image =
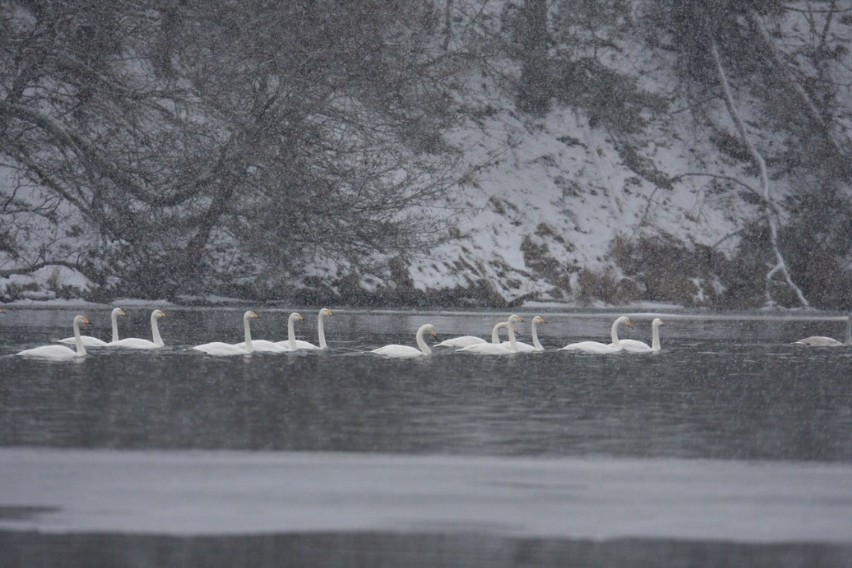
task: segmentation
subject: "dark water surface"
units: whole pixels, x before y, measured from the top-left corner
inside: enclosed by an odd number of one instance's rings
[[[611,531],[569,526],[561,538],[542,529],[506,530],[500,517],[489,523],[488,494],[468,504],[476,527],[434,524],[433,517],[392,532],[381,521],[362,529],[321,522],[309,531],[285,530],[272,520],[254,536],[227,530],[203,537],[180,533],[178,522],[168,530],[74,529],[81,513],[65,494],[19,502],[0,486],[0,557],[4,566],[59,565],[67,555],[89,565],[460,565],[483,566],[560,565],[698,565],[849,566],[852,529],[852,502],[838,494],[802,498],[801,508],[785,508],[779,532],[747,525],[740,537],[701,526],[688,535],[678,534],[671,512],[707,505],[678,498],[678,490],[695,495],[728,475],[726,463],[762,464],[737,479],[774,472],[780,477],[769,486],[776,497],[821,478],[795,464],[830,464],[833,479],[852,479],[852,348],[805,348],[789,342],[816,333],[843,339],[844,325],[836,318],[824,319],[670,314],[662,331],[662,353],[597,356],[554,351],[559,346],[581,339],[606,340],[615,314],[544,314],[549,323],[538,330],[548,352],[492,358],[438,350],[425,360],[387,360],[364,352],[391,342],[414,345],[414,330],[431,321],[445,337],[470,333],[487,338],[494,322],[508,314],[339,311],[325,322],[330,351],[214,359],[187,348],[211,340],[242,341],[241,309],[170,309],[159,327],[168,347],[153,352],[95,349],[82,362],[29,361],[12,355],[17,351],[69,335],[73,313],[86,313],[94,323],[85,333],[109,338],[108,308],[12,309],[0,317],[0,449],[0,471],[14,472],[21,495],[28,494],[27,451],[48,452],[50,468],[68,467],[92,450],[140,451],[190,456],[197,451],[248,451],[287,456],[351,453],[367,456],[488,458],[496,471],[526,463],[541,474],[555,460],[572,471],[576,465],[652,464],[651,472],[667,472],[671,463],[687,471],[673,482],[665,530],[656,531],[653,509],[638,511],[650,520],[625,532]],[[822,542],[805,529],[808,515],[822,511],[848,526],[850,538]],[[254,338],[285,339],[287,310],[261,310],[261,319],[251,324]],[[123,336],[150,337],[147,309],[137,308],[119,322]],[[414,487],[402,477],[367,484],[367,489],[391,487],[377,499],[409,494]],[[603,509],[609,489],[629,492],[633,481],[616,478],[601,482],[592,511]],[[432,469],[437,477],[473,467],[466,462],[413,462],[405,465]],[[530,515],[548,515],[545,504],[561,490],[547,481],[536,481],[541,510],[530,504]],[[759,523],[754,511],[779,505],[773,498],[719,521]],[[304,311],[298,337],[316,342],[316,312]],[[649,341],[650,313],[636,318],[637,329],[621,336]],[[308,518],[330,494],[315,489],[301,510]],[[76,513],[54,526],[49,522],[51,505]],[[196,513],[216,504],[208,494],[194,502]],[[232,463],[245,476],[252,466],[237,453]],[[319,471],[316,457],[305,465],[307,478]],[[228,483],[217,479],[212,495],[220,497]],[[90,472],[107,471],[114,464],[95,462]],[[433,486],[429,498],[441,498],[442,485]],[[370,512],[377,519],[388,511],[376,505]],[[527,497],[520,495],[516,507],[523,512]],[[448,503],[446,519],[457,518]],[[522,340],[531,341],[525,323]]]

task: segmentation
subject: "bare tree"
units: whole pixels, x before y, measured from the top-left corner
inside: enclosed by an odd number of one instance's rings
[[[244,278],[296,277],[318,257],[355,262],[380,252],[404,254],[434,240],[426,229],[439,219],[412,213],[412,206],[429,201],[448,186],[451,164],[439,133],[451,118],[441,60],[430,56],[441,37],[422,24],[440,17],[416,2],[368,8],[330,0],[285,3],[254,0],[235,10],[229,1],[123,2],[110,3],[1,2],[0,157],[17,184],[0,183],[3,227],[23,227],[4,232],[0,271],[26,271],[47,264],[69,264],[56,242],[86,243],[74,265],[98,284],[137,293],[166,294],[203,289],[219,279],[240,276],[226,272],[236,265]],[[78,228],[80,235],[37,244],[22,237],[26,228],[41,226]]]

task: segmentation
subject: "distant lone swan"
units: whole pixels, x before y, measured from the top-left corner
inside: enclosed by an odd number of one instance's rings
[[[154,349],[161,348],[165,345],[159,333],[158,324],[158,320],[166,317],[166,313],[156,308],[152,313],[150,317],[150,322],[152,333],[152,340],[148,340],[140,338],[127,338],[111,342],[105,345],[108,347],[117,347],[135,349]]]
[[[323,308],[318,312],[317,328],[319,345],[315,345],[307,341],[297,340],[294,336],[290,335],[290,330],[288,325],[288,347],[292,350],[306,349],[309,350],[322,350],[327,349],[327,345],[324,330],[324,318],[328,316],[333,316],[334,314],[332,310],[327,308]]]
[[[535,316],[531,321],[531,334],[533,343],[532,345],[522,342],[516,341],[516,350],[519,352],[543,352],[544,349],[539,340],[537,332],[537,324],[544,324],[546,322],[542,316]],[[503,345],[508,346],[509,342],[504,340]]]
[[[243,316],[245,343],[243,347],[223,342],[212,342],[199,345],[192,347],[192,349],[200,351],[210,355],[220,356],[243,355],[251,354],[254,350],[251,338],[249,321],[260,317],[253,311],[246,311]]]
[[[625,316],[621,316],[614,321],[611,327],[611,344],[607,344],[593,341],[586,341],[569,344],[559,350],[562,350],[600,354],[609,354],[619,352],[623,350],[619,343],[618,332],[618,327],[623,324],[627,327],[632,328],[633,324],[629,318]]]
[[[650,346],[643,342],[637,340],[627,339],[620,339],[618,343],[625,351],[636,353],[655,353],[660,351],[661,349],[659,333],[659,327],[664,324],[663,320],[659,318],[654,318],[652,321],[652,344]]]
[[[437,332],[433,325],[429,324],[424,324],[416,331],[416,340],[417,348],[404,345],[394,344],[387,345],[369,352],[388,357],[399,358],[406,358],[421,357],[430,355],[431,351],[423,336],[427,332],[434,336],[437,336]]]
[[[514,314],[505,321],[510,341],[497,344],[491,343],[480,343],[472,345],[456,350],[461,353],[472,353],[486,355],[506,355],[513,354],[518,352],[514,329],[514,324],[524,321],[521,317]]]
[[[476,336],[466,335],[444,340],[437,344],[436,347],[440,347],[463,348],[475,344],[486,343],[485,340]],[[499,333],[500,329],[506,328],[509,325],[507,321],[502,321],[495,324],[492,329],[491,343],[496,344],[500,344]]]
[[[118,316],[126,316],[126,311],[117,307],[111,311],[112,343],[116,342],[119,338],[118,329],[118,324],[117,320]],[[110,344],[96,337],[86,335],[82,335],[81,338],[85,347],[100,347],[109,345]],[[68,345],[74,345],[76,340],[73,336],[59,340],[59,342]]]
[[[845,342],[842,342],[830,337],[822,336],[812,336],[793,342],[796,344],[812,346],[829,346],[833,347],[838,346],[852,346],[852,315],[847,316],[846,337]]]
[[[76,351],[69,348],[63,345],[48,345],[25,350],[18,352],[17,355],[28,357],[56,360],[69,360],[81,357],[85,357],[87,353],[80,334],[80,325],[87,325],[91,322],[84,316],[78,314],[73,320],[74,339]]]

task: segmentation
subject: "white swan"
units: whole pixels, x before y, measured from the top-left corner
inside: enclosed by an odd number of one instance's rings
[[[431,350],[423,337],[424,333],[428,332],[437,337],[437,332],[433,325],[429,324],[423,324],[418,330],[416,334],[416,343],[418,348],[403,345],[393,344],[387,345],[377,349],[371,350],[370,352],[388,357],[401,358],[409,358],[427,356],[431,354]]]
[[[476,336],[466,335],[444,340],[434,346],[441,347],[461,348],[476,344],[485,343],[487,342],[485,340]],[[502,321],[495,324],[492,329],[491,340],[492,344],[497,344],[501,343],[499,337],[499,330],[505,328],[509,325],[507,321]]]
[[[246,311],[243,316],[245,343],[243,347],[223,342],[212,342],[199,345],[192,347],[192,349],[200,351],[210,355],[222,356],[239,355],[246,355],[251,354],[254,350],[250,332],[250,327],[249,323],[251,319],[258,319],[259,317],[257,313],[253,311]]]
[[[55,360],[69,360],[86,356],[86,350],[80,334],[80,325],[87,325],[91,322],[84,316],[78,314],[73,321],[74,336],[76,351],[69,348],[63,345],[48,345],[25,350],[18,352],[17,355]]]
[[[118,324],[117,320],[118,316],[127,316],[126,311],[118,307],[111,310],[111,317],[112,337],[111,342],[113,343],[119,340],[118,328]],[[82,335],[81,338],[85,347],[98,347],[107,346],[108,343],[98,338],[87,335]],[[68,345],[75,345],[76,337],[69,337],[59,340],[59,342]]]
[[[108,347],[117,347],[135,349],[152,349],[161,348],[165,345],[159,333],[158,324],[158,320],[166,317],[166,313],[156,308],[152,313],[150,317],[150,322],[152,333],[152,340],[148,340],[140,338],[127,338],[111,342],[105,345]]]
[[[284,353],[293,350],[288,341],[281,341],[277,342],[273,341],[252,339],[251,343],[254,351],[259,352]],[[288,319],[288,331],[291,337],[295,342],[294,333],[294,321],[303,319],[301,315],[297,313],[291,313]],[[246,341],[235,344],[233,345],[244,350],[246,346]]]
[[[793,342],[796,344],[812,346],[829,346],[833,347],[838,346],[852,346],[852,315],[847,316],[846,338],[845,342],[842,342],[830,337],[822,336],[812,336]]]
[[[288,339],[286,340],[275,342],[278,347],[283,349],[286,351],[295,351],[299,349],[298,342],[295,337],[295,321],[301,321],[305,318],[298,313],[293,311],[288,318]]]
[[[318,312],[317,328],[319,345],[315,345],[307,341],[293,339],[295,342],[295,349],[321,349],[319,350],[327,349],[326,339],[325,339],[323,319],[327,316],[333,316],[334,314],[332,310],[327,308],[323,308]],[[288,326],[288,344],[290,343],[289,328]],[[291,350],[295,350],[292,346],[290,346]]]
[[[632,328],[634,323],[626,316],[621,316],[614,321],[611,327],[611,343],[607,344],[593,341],[586,341],[569,344],[560,349],[561,350],[600,354],[607,354],[620,352],[624,349],[619,344],[619,340],[617,332],[619,326],[623,324],[627,327]]]
[[[538,338],[537,329],[537,324],[544,324],[546,322],[542,316],[535,316],[531,321],[531,333],[533,344],[531,345],[520,341],[516,341],[516,350],[519,352],[540,352],[545,351]],[[509,347],[509,341],[503,341],[502,344]]]
[[[522,317],[512,314],[505,323],[508,331],[509,341],[502,343],[480,343],[471,345],[457,350],[458,352],[482,354],[485,355],[506,355],[518,352],[518,344],[515,337],[514,328],[514,324],[523,321]]]
[[[659,333],[659,327],[665,323],[661,318],[654,318],[652,321],[652,342],[650,346],[643,342],[637,340],[627,339],[620,339],[618,343],[625,351],[636,353],[655,353],[660,351],[661,349]]]

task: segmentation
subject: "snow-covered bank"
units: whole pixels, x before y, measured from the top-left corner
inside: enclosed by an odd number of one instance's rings
[[[847,497],[852,491],[852,468],[843,464],[660,459],[648,460],[597,458],[506,458],[323,453],[209,452],[132,452],[4,448],[0,450],[0,476],[3,480],[0,509],[30,511],[24,515],[0,518],[1,530],[35,530],[48,533],[85,532],[190,535],[372,531],[414,533],[469,532],[509,536],[587,539],[658,538],[763,543],[796,542],[849,543],[852,507]]]

